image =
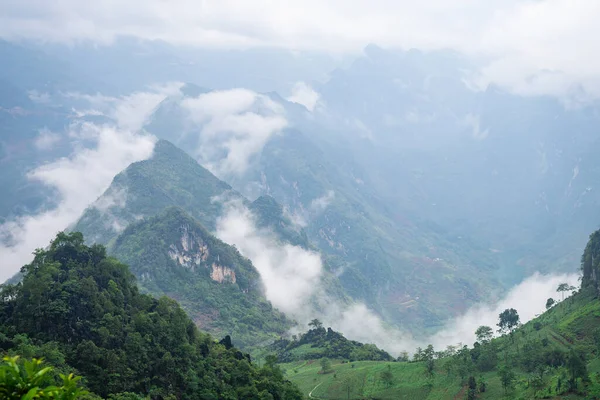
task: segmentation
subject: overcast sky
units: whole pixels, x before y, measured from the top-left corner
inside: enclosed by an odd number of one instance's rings
[[[414,47],[422,49],[451,48],[462,52],[488,56],[494,59],[482,72],[484,81],[494,81],[519,91],[560,93],[576,90],[580,84],[595,95],[600,94],[600,57],[597,52],[600,42],[600,0],[279,0],[100,0],[92,1],[70,0],[2,0],[0,4],[0,38],[33,38],[56,41],[91,40],[107,44],[118,35],[130,35],[151,39],[162,39],[172,43],[217,47],[275,46],[292,49],[315,49],[333,52],[356,52],[370,42],[386,47]]]

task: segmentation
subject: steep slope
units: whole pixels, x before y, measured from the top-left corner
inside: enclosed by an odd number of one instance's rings
[[[306,231],[307,239],[326,256],[327,264],[336,273],[342,286],[355,299],[363,300],[388,321],[420,332],[437,328],[450,316],[460,313],[470,304],[488,296],[491,287],[500,288],[496,275],[497,263],[492,252],[470,240],[467,235],[457,238],[438,226],[387,202],[377,191],[373,179],[360,164],[354,161],[343,140],[330,141],[332,137],[318,115],[308,115],[304,107],[286,101],[275,93],[257,96],[248,112],[266,118],[276,109],[284,114],[290,126],[271,136],[262,149],[250,160],[244,173],[231,173],[221,177],[246,197],[258,197],[263,204],[259,209],[271,209],[259,196],[269,196],[284,207],[274,212],[285,215]],[[186,102],[194,102],[195,93],[182,93],[166,100],[159,106],[146,129],[162,137],[182,143],[194,156],[204,128],[189,119],[190,110],[186,110]],[[163,128],[171,124],[180,128],[173,132]],[[268,107],[269,101],[276,103],[279,107]],[[203,110],[194,110],[202,116]],[[273,220],[276,231],[279,225]]]
[[[126,266],[115,259],[107,257],[104,247],[97,245],[87,247],[80,233],[66,234],[60,233],[47,249],[38,251],[33,262],[24,267],[24,278],[21,284],[0,287],[0,339],[1,353],[22,354],[28,357],[45,357],[49,363],[70,371],[75,369],[84,376],[84,383],[94,393],[105,399],[123,393],[119,398],[236,399],[280,398],[302,399],[295,387],[283,379],[279,370],[271,364],[259,369],[251,363],[249,357],[232,347],[229,337],[217,343],[208,335],[199,331],[175,301],[164,297],[157,299],[139,293],[135,279]]]
[[[107,244],[113,239],[129,224],[144,217],[154,216],[170,206],[181,207],[209,230],[214,230],[216,219],[222,214],[223,206],[222,201],[213,201],[220,196],[245,201],[245,199],[224,182],[218,179],[184,152],[167,141],[161,140],[156,143],[153,156],[148,160],[135,163],[115,177],[111,185],[92,207],[88,208],[73,230],[82,232],[89,242]]]
[[[414,215],[387,205],[374,189],[368,175],[355,162],[334,157],[336,153],[320,146],[309,135],[293,130],[289,130],[271,139],[262,151],[254,169],[233,185],[242,188],[246,185],[260,188],[263,193],[273,196],[280,203],[285,204],[289,212],[304,226],[309,239],[323,252],[340,271],[339,278],[346,291],[355,298],[362,299],[392,322],[401,322],[406,327],[419,331],[436,328],[450,315],[463,311],[463,307],[487,296],[491,287],[500,287],[496,278],[497,263],[492,254],[466,237],[457,239],[438,226],[420,219]]]
[[[195,220],[179,208],[170,207],[158,215],[129,225],[115,241],[110,253],[130,266],[131,272],[138,277],[141,288],[154,295],[166,295],[180,302],[198,327],[219,337],[231,334],[237,346],[248,349],[263,342],[275,339],[285,332],[291,324],[265,300],[259,274],[248,259],[243,258],[235,248],[217,239]]]

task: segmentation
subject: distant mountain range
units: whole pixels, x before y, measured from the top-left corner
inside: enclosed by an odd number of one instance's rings
[[[214,310],[226,310],[225,293],[240,297],[257,278],[257,271],[224,242],[209,250],[209,254],[231,253],[230,265],[215,264],[204,261],[192,269],[180,247],[183,226],[191,226],[203,243],[219,243],[212,235],[224,210],[223,198],[238,202],[251,210],[261,226],[275,232],[278,241],[321,253],[333,297],[363,301],[387,322],[419,333],[437,330],[444,322],[478,302],[491,301],[532,272],[573,271],[588,233],[598,227],[600,199],[597,194],[598,104],[567,103],[549,97],[526,97],[510,94],[497,87],[472,88],[477,64],[452,52],[388,51],[371,44],[353,63],[325,58],[278,75],[272,83],[230,64],[219,77],[216,58],[205,60],[215,84],[184,61],[202,65],[202,58],[158,43],[123,41],[109,49],[47,47],[1,42],[0,53],[16,61],[0,68],[0,183],[9,194],[0,200],[0,219],[5,220],[50,208],[59,202],[53,190],[27,178],[27,171],[90,145],[85,138],[63,135],[70,125],[85,122],[113,125],[115,116],[80,112],[86,96],[66,96],[71,91],[93,96],[119,96],[146,89],[148,84],[177,80],[189,82],[163,99],[143,122],[143,130],[159,138],[152,158],[131,165],[115,177],[111,185],[71,229],[81,231],[89,242],[101,243],[130,264],[145,290],[177,297],[193,317],[194,299],[195,285],[203,286],[202,293],[223,294],[197,321],[217,333],[248,329],[239,335],[247,347],[285,331],[292,322],[271,309],[261,291],[237,301],[230,320],[215,318]],[[311,110],[273,91],[305,79],[319,96]],[[233,53],[230,59],[258,60],[272,69],[292,63],[288,55],[267,52]],[[249,153],[242,163],[218,168],[232,151],[232,137],[243,145],[235,149]],[[253,89],[239,90],[219,104],[197,102],[202,96],[220,94],[229,86]],[[259,332],[241,317],[262,310],[264,329]],[[44,128],[61,134],[56,145],[44,148],[40,133]],[[135,77],[133,72],[150,59],[158,62]],[[119,74],[109,59],[121,59],[126,72]],[[142,266],[135,255],[154,254]],[[232,111],[236,120],[216,107]],[[95,62],[110,54],[101,65]]]

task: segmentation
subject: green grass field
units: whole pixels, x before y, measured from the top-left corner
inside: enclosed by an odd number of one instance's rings
[[[307,398],[324,399],[406,399],[425,400],[466,399],[467,388],[463,381],[454,373],[449,374],[444,366],[448,359],[438,359],[435,365],[435,372],[433,378],[427,376],[424,362],[378,362],[374,361],[350,362],[342,360],[332,360],[333,373],[320,374],[321,366],[319,360],[300,361],[281,365],[288,379],[297,384]],[[594,387],[600,387],[600,361],[593,334],[600,326],[600,302],[589,292],[579,294],[557,305],[553,309],[521,327],[515,334],[515,343],[510,343],[507,337],[497,339],[500,351],[498,355],[501,365],[505,357],[518,357],[521,347],[529,341],[547,339],[550,346],[566,351],[575,348],[585,352],[588,362],[588,371]],[[555,389],[559,376],[565,373],[565,367],[549,370],[545,379],[546,387],[535,394],[528,382],[533,376],[517,368],[513,369],[517,376],[514,389],[505,394],[499,377],[496,371],[481,373],[476,371],[471,374],[479,381],[483,378],[486,383],[486,392],[477,394],[477,399],[534,399],[538,398],[557,399],[599,399],[593,395],[581,396],[573,394],[555,395]],[[392,385],[386,386],[382,378],[382,372],[388,369],[388,364],[394,378]]]

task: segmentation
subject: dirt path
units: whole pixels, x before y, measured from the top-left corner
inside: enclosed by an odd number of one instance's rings
[[[309,398],[313,398],[312,393],[324,382],[322,382],[317,385],[309,392],[308,396]]]

